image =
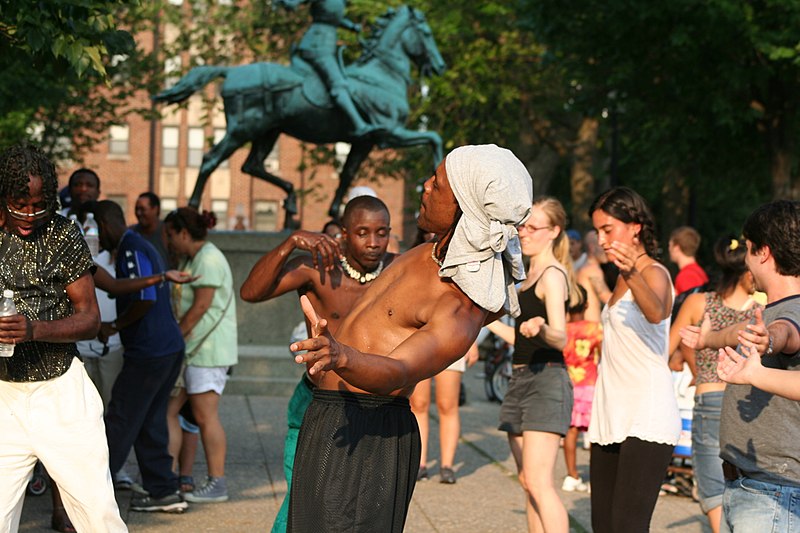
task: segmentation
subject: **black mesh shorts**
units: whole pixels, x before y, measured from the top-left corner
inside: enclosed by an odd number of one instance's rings
[[[421,450],[418,426],[407,398],[401,398],[316,389],[299,433],[290,498],[289,518],[287,531],[296,533],[343,532],[402,532],[416,480]]]

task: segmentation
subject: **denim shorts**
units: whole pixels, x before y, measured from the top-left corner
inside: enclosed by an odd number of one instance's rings
[[[725,482],[722,469],[722,460],[719,455],[720,451],[719,440],[721,407],[724,391],[714,391],[695,396],[692,424],[692,460],[694,475],[697,485],[699,503],[704,513],[721,505]]]
[[[573,403],[573,388],[564,364],[548,363],[538,363],[514,368],[510,379],[509,386],[501,407],[499,430],[518,435],[526,431],[548,432],[565,435],[570,426]]]
[[[721,533],[734,531],[738,533],[800,533],[800,487],[773,484],[746,477],[742,477],[734,481],[727,481],[723,498],[723,515],[720,529]]]

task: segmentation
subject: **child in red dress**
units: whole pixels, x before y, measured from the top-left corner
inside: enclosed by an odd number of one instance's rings
[[[580,477],[576,464],[576,451],[579,432],[587,430],[591,416],[591,411],[602,337],[602,328],[600,322],[586,321],[583,316],[586,306],[585,296],[582,304],[569,309],[569,321],[567,325],[567,343],[563,350],[564,357],[574,390],[574,402],[570,427],[564,439],[564,452],[567,469],[567,474],[562,485],[562,491],[588,491],[589,487]]]

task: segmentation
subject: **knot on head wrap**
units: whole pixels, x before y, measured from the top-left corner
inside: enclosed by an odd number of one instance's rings
[[[525,167],[511,151],[494,145],[461,146],[446,155],[445,164],[448,180],[463,214],[448,245],[447,253],[439,273],[441,277],[449,277],[477,304],[493,313],[503,308],[515,317],[519,314],[515,283],[526,278],[516,226],[527,220],[532,206],[533,180]]]
[[[516,236],[516,231],[513,227],[503,224],[496,220],[491,220],[490,222],[488,238],[491,249],[496,252],[503,252],[506,248],[508,244],[508,241]]]

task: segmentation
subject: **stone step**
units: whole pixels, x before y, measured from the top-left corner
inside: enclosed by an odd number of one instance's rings
[[[262,345],[247,345],[239,347],[239,361],[234,371],[234,375],[254,377],[281,377],[292,378],[303,375],[304,367],[295,362],[291,353],[286,346]]]
[[[284,397],[291,395],[296,385],[302,377],[305,367],[294,362],[287,345],[239,345],[239,361],[226,385],[225,393]]]

